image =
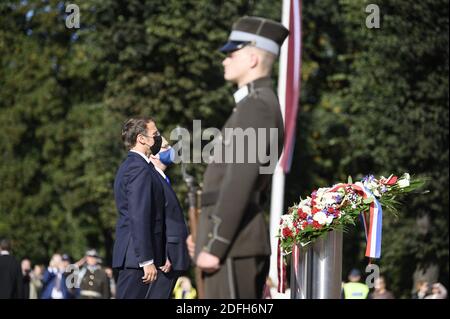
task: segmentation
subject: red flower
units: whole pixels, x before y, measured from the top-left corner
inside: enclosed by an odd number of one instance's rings
[[[305,220],[302,224],[303,229],[304,229],[308,226],[308,222],[306,221]]]
[[[283,228],[282,233],[283,237],[292,237],[292,232],[288,227],[284,227],[286,228]]]
[[[397,181],[398,177],[396,176],[392,176],[387,180],[383,179],[382,181],[381,179],[381,183],[385,184],[386,185],[394,185]]]
[[[314,215],[321,210],[316,207],[313,207],[312,210],[312,215]]]
[[[298,214],[299,218],[304,220],[305,219],[306,219],[308,215],[300,208],[298,210]]]
[[[352,188],[352,191],[357,194],[361,196],[364,196],[364,191],[359,189]]]
[[[322,225],[318,223],[318,222],[314,220],[312,226],[316,229],[321,229],[322,227]]]

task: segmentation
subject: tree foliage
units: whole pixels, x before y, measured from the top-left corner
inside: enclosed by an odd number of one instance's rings
[[[0,2],[0,124],[4,132],[0,138],[2,154],[0,172],[0,234],[13,238],[16,255],[45,263],[54,251],[65,251],[78,259],[87,247],[98,247],[108,263],[111,255],[116,217],[112,188],[115,171],[125,155],[120,139],[120,125],[128,116],[147,115],[155,118],[159,129],[166,136],[178,125],[192,130],[192,119],[202,119],[202,128],[221,127],[232,108],[232,86],[223,82],[221,61],[223,57],[217,50],[227,37],[232,22],[241,15],[258,15],[280,20],[282,1],[210,0],[86,0],[79,3],[81,29],[68,29],[65,24],[65,2],[55,0],[37,1],[8,0]],[[394,291],[399,296],[407,296],[412,285],[412,276],[417,269],[431,264],[440,266],[440,280],[448,282],[448,6],[444,0],[428,0],[415,3],[389,0],[378,1],[381,17],[381,28],[372,30],[366,27],[366,1],[326,0],[314,2],[303,1],[303,30],[302,89],[293,167],[287,178],[285,208],[316,188],[347,180],[348,174],[356,179],[371,172],[375,175],[409,172],[429,179],[429,194],[410,196],[398,220],[385,216],[381,271],[385,272]],[[364,237],[361,230],[346,234],[344,250],[344,272],[356,265],[363,267],[366,262],[363,257]],[[186,192],[178,167],[169,170],[181,200]],[[205,165],[189,165],[189,171],[200,181]]]

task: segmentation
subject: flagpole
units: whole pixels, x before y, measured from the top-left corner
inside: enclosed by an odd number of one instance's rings
[[[269,276],[275,286],[278,284],[277,273],[277,245],[278,241],[276,237],[281,216],[283,211],[284,199],[285,175],[279,160],[274,172],[272,180],[271,202],[270,215],[270,230],[271,252]],[[284,124],[286,122],[285,116],[286,104],[286,87],[287,69],[288,41],[285,41],[281,48],[279,62],[278,95]],[[290,0],[283,0],[282,9],[282,24],[287,28],[289,28]]]

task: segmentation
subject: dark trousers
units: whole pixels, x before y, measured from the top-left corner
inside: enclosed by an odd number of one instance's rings
[[[164,273],[158,270],[157,280],[153,283],[153,287],[151,287],[150,298],[153,299],[171,299],[174,287],[178,278],[181,274],[181,272],[172,271],[168,273]]]
[[[177,279],[179,275],[177,272],[169,272],[167,275],[158,269],[157,280],[149,284],[145,284],[141,281],[144,274],[143,269],[124,268],[119,270],[118,279],[116,289],[116,299],[168,299],[170,298]]]
[[[204,274],[205,294],[205,299],[258,299],[262,298],[263,288],[269,271],[270,259],[268,256],[256,256],[258,257],[235,258],[227,258],[218,271],[212,274]]]

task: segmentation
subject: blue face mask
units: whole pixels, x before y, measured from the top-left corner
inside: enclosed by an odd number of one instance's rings
[[[159,159],[161,162],[163,164],[167,166],[171,165],[173,163],[175,156],[175,152],[173,148],[169,148],[169,149],[165,151],[159,152]]]

